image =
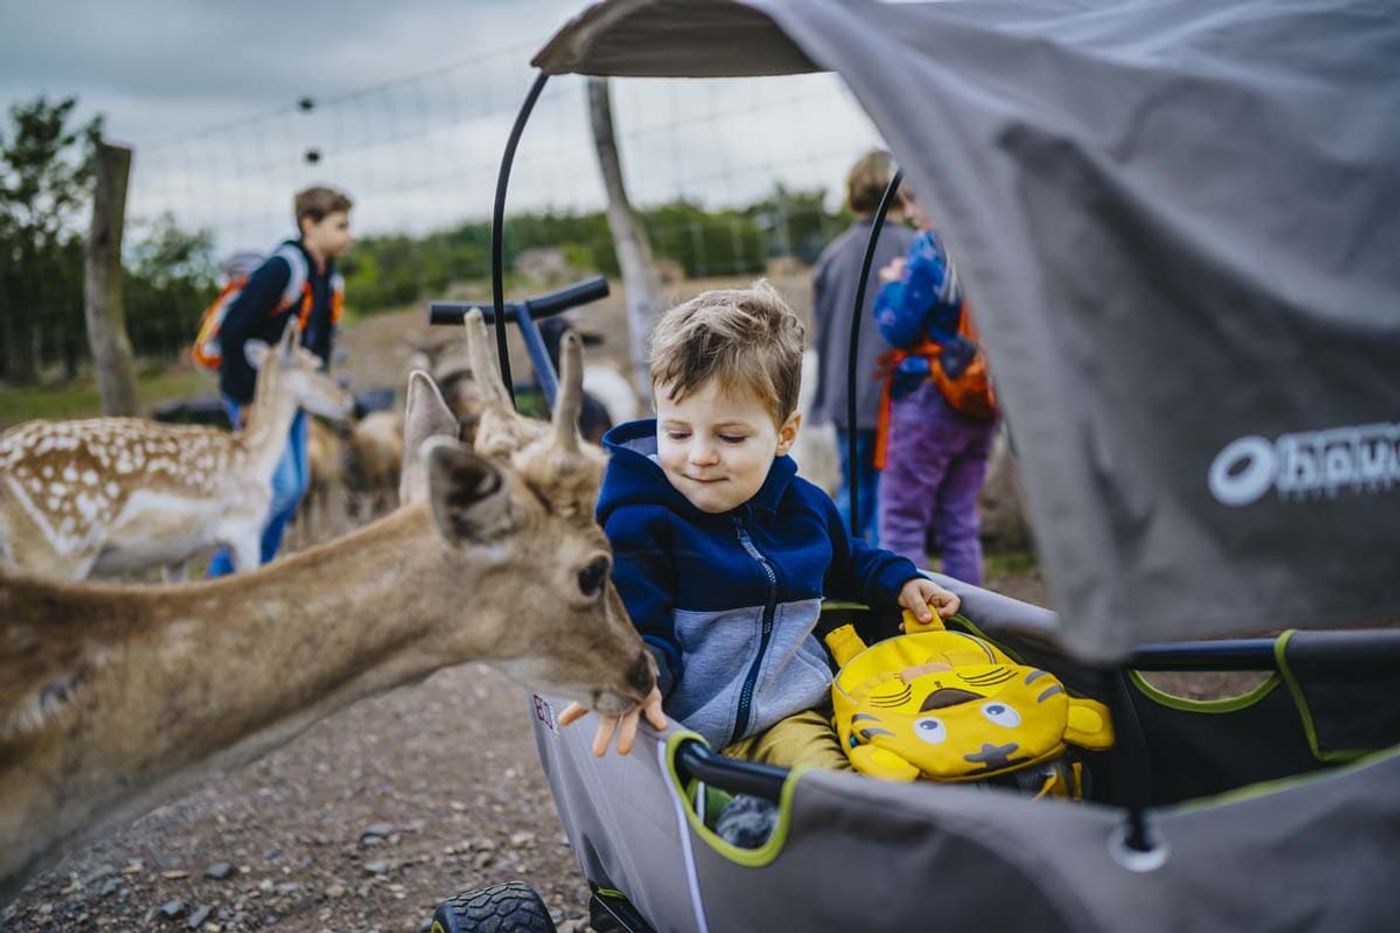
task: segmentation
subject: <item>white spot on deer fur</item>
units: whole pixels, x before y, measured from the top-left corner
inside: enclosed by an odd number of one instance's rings
[[[105,490],[108,496],[115,498],[119,496],[120,492],[120,488],[117,483],[110,481],[106,484]]]
[[[46,465],[41,468],[42,476],[46,479],[51,479],[54,474],[53,466]]]
[[[51,496],[58,496],[60,497],[66,495],[68,491],[67,486],[63,483],[55,482],[50,485],[49,490],[48,490]]]
[[[86,470],[82,475],[83,483],[89,486],[97,486],[99,482],[99,475],[93,470]]]
[[[118,474],[127,474],[132,473],[134,468],[131,460],[125,457],[118,459],[115,465],[115,469]]]
[[[78,511],[86,521],[91,522],[97,516],[99,509],[99,503],[85,494],[79,494],[76,499],[75,504]]]
[[[64,468],[62,475],[63,479],[69,482],[75,482],[78,478],[78,472],[73,466],[68,466]]]
[[[44,488],[44,484],[38,478],[31,478],[28,483],[28,487],[30,491],[37,494],[42,492]]]
[[[62,504],[62,500],[52,497],[51,497],[46,500],[46,507],[50,512],[54,512],[58,511],[61,504]]]

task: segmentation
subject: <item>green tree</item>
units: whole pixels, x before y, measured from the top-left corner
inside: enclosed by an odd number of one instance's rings
[[[199,315],[216,294],[218,273],[212,232],[208,230],[187,231],[178,226],[173,216],[167,213],[158,217],[135,245],[128,250],[123,290],[128,332],[137,356],[168,357],[179,355],[190,345],[197,328]]]
[[[10,130],[0,129],[0,378],[31,384],[37,377],[39,360],[58,352],[71,372],[76,365],[83,333],[81,237],[73,228],[78,212],[90,197],[93,149],[103,127],[100,115],[81,125],[70,125],[77,99],[69,97],[52,104],[44,96],[9,108]]]

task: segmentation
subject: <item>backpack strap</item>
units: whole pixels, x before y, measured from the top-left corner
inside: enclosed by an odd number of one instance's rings
[[[288,263],[290,271],[289,279],[282,292],[277,311],[284,310],[300,300],[309,276],[309,268],[305,255],[295,243],[282,243],[269,258],[280,257]]]
[[[332,327],[338,326],[344,313],[344,295],[345,281],[343,275],[338,272],[332,275],[330,282],[331,294],[331,323]]]

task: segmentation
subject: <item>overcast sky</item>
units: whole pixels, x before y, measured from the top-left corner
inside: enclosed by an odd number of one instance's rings
[[[532,76],[527,60],[557,28],[586,5],[578,0],[278,0],[0,0],[0,100],[7,106],[39,95],[79,97],[82,114],[104,113],[108,137],[134,146],[135,166],[128,210],[137,225],[166,210],[184,227],[211,227],[223,249],[256,248],[286,230],[289,193],[307,183],[326,182],[347,188],[356,197],[356,226],[363,231],[403,230],[417,233],[488,213],[497,164],[508,127]],[[823,75],[739,82],[615,81],[613,98],[633,200],[648,204],[682,195],[713,203],[739,203],[769,190],[775,181],[837,190],[849,159],[877,140],[871,126],[832,77]],[[523,139],[510,194],[512,206],[587,208],[600,203],[601,189],[588,136],[582,79],[553,78]],[[304,96],[317,102],[310,114],[294,106]]]
[[[301,96],[328,97],[509,47],[537,48],[560,25],[586,5],[578,0],[304,0],[120,0],[0,0],[0,97],[8,103],[40,94],[79,95],[85,110],[106,112],[112,137],[150,145],[220,123],[288,106]]]

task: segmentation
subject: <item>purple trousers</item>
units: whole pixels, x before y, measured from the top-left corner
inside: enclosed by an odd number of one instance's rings
[[[982,578],[982,558],[977,501],[986,474],[996,423],[964,416],[948,405],[933,382],[926,382],[909,395],[892,402],[886,464],[880,480],[878,531],[880,546],[912,560],[919,568],[926,565],[926,544],[931,536],[943,558],[943,573],[967,582],[980,585]]]

